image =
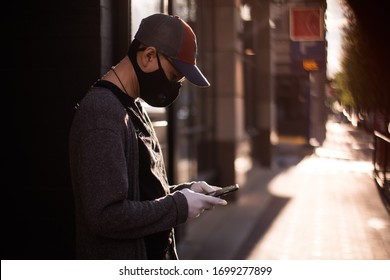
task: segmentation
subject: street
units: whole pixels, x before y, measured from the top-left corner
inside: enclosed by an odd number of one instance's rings
[[[254,166],[248,173],[246,183],[239,192],[237,198],[224,207],[220,207],[202,216],[198,219],[188,222],[185,236],[178,246],[180,259],[218,259],[317,260],[361,260],[390,259],[390,217],[382,203],[372,177],[372,137],[365,132],[348,124],[340,123],[330,120],[327,124],[327,136],[322,146],[315,149],[312,154],[299,157],[293,151],[299,152],[299,147],[283,147],[279,150],[290,152],[279,154],[276,161],[282,163],[270,169],[265,169]]]

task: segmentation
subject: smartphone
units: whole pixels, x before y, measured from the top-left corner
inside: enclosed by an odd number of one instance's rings
[[[213,191],[209,193],[207,193],[207,195],[211,195],[215,197],[219,197],[227,194],[238,190],[239,189],[239,185],[237,184],[233,184],[235,185],[229,185],[231,186],[224,187],[215,191]]]

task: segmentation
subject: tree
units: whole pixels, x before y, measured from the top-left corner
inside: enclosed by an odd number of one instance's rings
[[[344,54],[342,64],[342,74],[339,78],[343,85],[338,85],[341,90],[341,96],[345,95],[344,100],[350,94],[353,99],[353,107],[359,112],[381,112],[386,114],[390,113],[390,91],[389,58],[388,47],[384,42],[384,37],[389,36],[389,28],[387,23],[385,23],[386,15],[386,10],[377,5],[369,5],[367,2],[355,0],[345,0],[349,7],[346,11],[346,16],[349,22],[344,32],[344,37],[343,48]]]
[[[334,82],[336,91],[336,100],[340,102],[344,107],[351,108],[356,108],[356,105],[353,97],[350,90],[348,88],[346,80],[346,75],[344,72],[340,72],[335,74],[333,82]]]

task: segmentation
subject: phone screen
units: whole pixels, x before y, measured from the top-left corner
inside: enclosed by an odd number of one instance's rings
[[[222,196],[227,194],[238,190],[239,188],[238,184],[235,184],[230,186],[224,187],[215,191],[208,193],[208,195],[211,195],[217,197]]]

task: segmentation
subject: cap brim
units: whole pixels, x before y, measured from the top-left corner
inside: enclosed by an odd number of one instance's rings
[[[173,63],[179,72],[188,80],[195,85],[199,87],[208,87],[211,85],[210,84],[196,65],[185,63],[181,61],[173,59],[172,58]]]

